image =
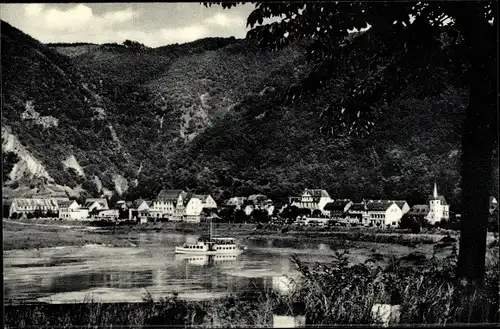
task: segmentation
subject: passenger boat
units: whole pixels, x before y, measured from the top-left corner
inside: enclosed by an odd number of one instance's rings
[[[212,221],[210,221],[210,232],[209,236],[203,236],[198,239],[195,243],[185,243],[181,246],[177,246],[175,249],[175,254],[209,255],[238,255],[242,253],[245,247],[237,244],[234,238],[224,237],[212,237]]]

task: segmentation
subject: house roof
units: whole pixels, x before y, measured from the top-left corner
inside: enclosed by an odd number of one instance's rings
[[[169,202],[177,201],[178,198],[180,194],[184,193],[184,191],[182,190],[170,190],[164,189],[160,191],[156,199],[162,201],[171,201]]]
[[[53,199],[45,198],[17,198],[13,200],[13,203],[16,203],[18,206],[23,207],[58,207],[58,203],[57,200]]]
[[[200,199],[201,200],[203,201],[201,202],[205,202],[206,200],[209,196],[210,195],[198,194],[195,196]]]
[[[321,197],[329,197],[329,194],[326,190],[322,189],[305,189],[304,193],[302,194],[306,194],[307,193],[314,197],[320,198]]]
[[[370,211],[385,211],[395,202],[384,200],[379,200],[377,201],[373,201],[368,203],[367,205],[367,209]]]
[[[253,195],[250,195],[247,200],[247,202],[256,204],[257,203],[263,203],[267,201],[268,200],[267,196],[266,196],[262,194],[257,194]]]
[[[59,208],[67,208],[72,204],[77,201],[73,200],[65,200],[63,201],[58,201],[58,204]]]
[[[353,202],[350,200],[336,200],[333,202],[327,203],[324,208],[324,210],[331,211],[344,211],[345,207],[350,203]]]
[[[226,205],[242,205],[245,201],[248,198],[244,197],[232,197],[226,201]]]
[[[394,200],[394,203],[396,203],[400,209],[403,209],[404,205],[408,203],[404,200]]]
[[[141,199],[136,199],[138,200],[133,201],[130,206],[131,207],[136,209],[137,208],[144,202],[146,203],[148,207],[150,207],[152,203],[152,201]]]
[[[410,215],[427,215],[429,212],[429,205],[414,205],[410,210],[408,213]]]
[[[94,204],[94,202],[96,202],[101,205],[101,207],[105,208],[109,208],[108,205],[107,200],[104,198],[87,198],[85,201],[84,207],[87,208]]]
[[[350,208],[350,210],[364,211],[367,210],[366,207],[367,206],[363,203],[353,203]]]
[[[194,194],[190,192],[183,192],[183,205],[186,206],[189,201],[193,198],[197,198],[198,197]]]

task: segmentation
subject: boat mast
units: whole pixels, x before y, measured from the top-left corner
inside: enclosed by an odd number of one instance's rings
[[[210,218],[210,240],[212,240],[212,218]]]

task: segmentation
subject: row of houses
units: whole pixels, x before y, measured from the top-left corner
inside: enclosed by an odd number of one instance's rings
[[[392,227],[397,227],[405,214],[412,216],[422,216],[431,224],[449,220],[449,206],[443,196],[438,195],[436,184],[433,193],[429,198],[429,205],[415,205],[411,208],[405,200],[365,200],[356,203],[348,199],[341,199],[333,200],[326,190],[318,189],[306,189],[300,197],[290,198],[289,204],[298,208],[304,208],[321,213],[322,215],[335,220],[343,220],[352,224],[359,224],[367,226]],[[421,209],[427,209],[425,212]]]
[[[429,196],[428,204],[413,205],[411,208],[405,200],[364,200],[360,202],[354,202],[348,199],[332,199],[327,191],[323,189],[305,189],[299,197],[290,197],[287,204],[276,203],[264,195],[257,194],[246,197],[233,197],[223,202],[223,207],[229,207],[243,210],[248,217],[256,210],[263,210],[270,216],[275,216],[283,212],[286,207],[293,206],[300,209],[307,209],[312,214],[335,220],[343,220],[353,224],[360,224],[368,226],[398,226],[404,214],[414,219],[425,220],[432,224],[449,220],[450,216],[449,206],[443,196],[439,195],[435,183],[433,193]],[[139,199],[134,201],[118,201],[111,210],[105,198],[89,198],[82,204],[68,199],[32,198],[25,198],[13,199],[9,211],[9,217],[22,217],[36,211],[44,213],[57,213],[59,218],[73,220],[116,219],[126,219],[144,222],[149,219],[194,222],[200,222],[205,217],[216,216],[218,205],[211,195],[201,195],[181,190],[174,190],[162,189],[154,200]],[[490,200],[491,211],[499,205],[493,196]]]
[[[301,209],[306,209],[315,217],[321,216],[325,219],[342,220],[346,221],[352,224],[359,224],[369,226],[398,226],[404,214],[408,214],[412,216],[422,216],[432,224],[449,219],[449,206],[443,196],[438,195],[437,188],[435,185],[433,194],[429,198],[429,205],[415,205],[412,209],[405,200],[365,200],[356,203],[348,199],[333,199],[325,189],[305,189],[301,195],[297,197],[290,197],[287,204],[283,205],[274,203],[264,195],[259,194],[248,197],[235,197],[231,198],[224,203],[224,206],[244,210],[246,215],[250,215],[254,210],[259,209],[267,211],[270,216],[274,214],[280,214],[286,207],[291,206]]]
[[[118,218],[118,209],[109,209],[107,200],[104,198],[92,198],[86,199],[84,203],[80,205],[77,201],[66,198],[16,198],[7,203],[9,208],[8,215],[11,218],[19,218],[28,217],[28,215],[39,214],[42,216],[53,215],[62,219],[77,220],[82,220],[94,218]]]

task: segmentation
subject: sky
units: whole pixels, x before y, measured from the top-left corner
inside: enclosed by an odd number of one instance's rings
[[[44,43],[67,42],[65,43],[84,42],[101,44],[114,42],[121,43],[127,39],[139,42],[151,47],[156,47],[176,43],[188,42],[207,37],[229,37],[244,38],[247,32],[246,19],[253,9],[253,5],[247,4],[224,10],[219,6],[206,7],[199,3],[116,3],[62,4],[0,4],[0,18],[27,34]]]

